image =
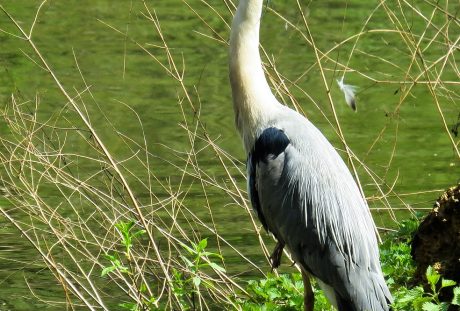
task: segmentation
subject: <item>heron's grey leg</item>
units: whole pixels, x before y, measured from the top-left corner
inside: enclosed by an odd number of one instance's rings
[[[304,310],[307,311],[313,311],[314,307],[314,296],[312,288],[310,281],[310,275],[302,270],[302,277],[304,285]]]
[[[275,247],[273,252],[270,257],[272,269],[272,271],[280,266],[282,253],[285,245],[285,243],[283,242],[278,241]]]

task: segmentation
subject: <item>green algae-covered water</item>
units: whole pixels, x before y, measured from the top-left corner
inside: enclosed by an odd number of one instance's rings
[[[454,11],[452,4],[440,7],[429,21],[420,15],[431,17],[433,5],[421,3],[413,10],[393,4],[383,7],[374,2],[353,0],[348,2],[327,1],[301,2],[302,9],[320,54],[332,50],[321,62],[344,136],[351,149],[379,179],[372,180],[362,165],[355,161],[362,185],[379,227],[394,226],[376,184],[389,194],[387,201],[400,217],[407,217],[407,207],[429,209],[441,190],[456,183],[459,177],[459,162],[452,141],[459,143],[455,131],[459,118],[458,40],[459,30],[458,21],[450,23],[444,19],[441,8]],[[141,141],[143,132],[152,153],[161,160],[172,158],[172,150],[183,152],[187,151],[188,137],[183,125],[182,110],[193,121],[193,111],[178,104],[184,99],[180,86],[146,51],[158,56],[160,62],[169,63],[161,51],[161,39],[147,18],[142,1],[65,1],[58,0],[45,2],[34,29],[33,40],[66,88],[83,94],[87,115],[111,151],[122,159],[128,151],[119,145],[113,129],[118,129],[123,135]],[[234,126],[227,67],[227,43],[231,18],[228,1],[214,1],[212,9],[202,1],[189,1],[190,7],[178,0],[157,0],[146,2],[157,13],[165,40],[176,60],[183,58],[185,85],[200,104],[200,116],[210,137],[237,159],[244,171],[245,154]],[[276,81],[278,96],[285,104],[292,105],[291,99],[282,90],[278,81],[283,82],[295,96],[298,105],[338,149],[344,149],[331,124],[336,126],[309,36],[302,37],[295,28],[307,33],[295,1],[273,1],[263,14],[261,40],[268,58],[264,58],[271,76],[281,75]],[[6,219],[0,218],[0,310],[63,309],[53,301],[62,300],[62,292],[34,250]],[[0,24],[0,110],[11,105],[11,96],[34,107],[36,98],[40,98],[38,118],[43,121],[63,111],[67,103],[46,71],[39,68],[36,56],[26,42],[7,33],[18,34],[11,21],[1,12]],[[214,212],[214,221],[222,235],[265,269],[266,265],[246,214],[230,200],[210,190],[207,199]],[[9,0],[0,3],[26,30],[30,28],[40,1]],[[335,60],[349,66],[345,81],[358,87],[357,113],[348,108],[335,81],[343,75],[343,69]],[[181,173],[175,166],[152,161],[152,169],[157,177],[173,184],[182,182]],[[226,180],[227,176],[214,156],[204,152],[200,162],[202,168],[216,180]],[[201,212],[203,199],[198,187],[191,187],[187,196],[188,204]],[[227,260],[233,271],[251,273],[235,259]],[[443,82],[432,92],[425,82],[439,77]],[[6,122],[0,120],[0,135],[8,135]],[[236,182],[244,189],[244,178],[235,173]],[[0,192],[0,204],[7,209],[10,205]],[[143,168],[133,168],[135,174],[142,175]],[[94,168],[82,166],[82,175]],[[341,42],[358,33],[362,33],[343,44]],[[284,21],[274,11],[278,12],[291,22]],[[160,197],[167,194],[156,188]],[[391,9],[395,12],[392,20],[389,16]]]

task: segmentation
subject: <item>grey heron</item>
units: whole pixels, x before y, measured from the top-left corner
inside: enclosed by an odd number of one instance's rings
[[[272,265],[277,268],[284,247],[288,248],[293,260],[300,266],[305,286],[305,310],[313,310],[314,299],[309,280],[310,275],[316,278],[329,300],[339,310],[364,310],[369,311],[388,310],[392,298],[383,277],[380,265],[375,227],[367,205],[346,165],[330,143],[312,123],[295,111],[279,103],[271,91],[264,74],[259,51],[259,32],[263,0],[240,0],[232,24],[230,42],[229,71],[236,125],[247,153],[248,188],[252,205],[264,228],[273,234],[278,243],[272,256]]]

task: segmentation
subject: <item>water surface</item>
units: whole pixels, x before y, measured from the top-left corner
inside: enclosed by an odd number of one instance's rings
[[[171,150],[188,151],[188,137],[178,124],[183,122],[179,101],[184,94],[178,85],[134,40],[165,61],[156,45],[161,45],[160,38],[142,13],[146,10],[137,1],[99,1],[51,1],[45,4],[35,27],[34,38],[38,47],[68,90],[82,91],[89,85],[91,90],[83,95],[90,120],[111,151],[120,158],[130,153],[118,141],[113,128],[141,142],[143,129],[152,153],[160,159],[173,160]],[[382,178],[382,187],[388,190],[387,184],[398,194],[443,189],[457,182],[459,163],[430,92],[423,84],[415,86],[410,96],[402,101],[399,81],[411,80],[405,75],[411,59],[410,52],[397,33],[368,33],[358,43],[348,65],[362,74],[351,72],[346,75],[346,82],[359,86],[357,114],[347,107],[335,82],[342,74],[332,60],[323,63],[340,124],[349,145],[356,155]],[[213,34],[181,0],[149,2],[159,17],[165,37],[174,57],[184,57],[186,87],[197,89],[194,100],[200,99],[202,119],[210,136],[241,162],[240,167],[244,170],[245,155],[234,127],[227,68],[227,45],[217,40],[229,37],[229,28],[208,7],[197,1],[190,3],[215,30]],[[343,148],[332,127],[320,111],[335,125],[331,110],[317,66],[310,68],[316,61],[312,48],[294,28],[267,9],[263,14],[261,40],[270,58],[276,60],[276,67],[308,116],[338,148]],[[39,297],[46,297],[50,300],[62,300],[62,290],[50,276],[40,257],[5,219],[0,219],[0,285],[0,310],[30,310],[32,304],[39,309],[60,310],[60,306],[42,302],[30,294],[27,282]],[[40,96],[39,118],[45,120],[65,107],[66,101],[46,72],[39,69],[25,54],[36,60],[26,43],[0,32],[0,107],[8,105],[12,92],[22,101],[32,101]],[[363,24],[377,3],[362,1],[339,2],[335,1],[304,3],[303,7],[317,46],[323,51],[327,51],[349,36],[363,30]],[[267,271],[266,265],[246,213],[229,199],[210,189],[208,197],[219,232]],[[38,1],[1,1],[6,10],[27,29],[33,20]],[[173,184],[181,181],[181,172],[159,159],[151,163],[156,176]],[[229,181],[212,152],[204,152],[199,164],[218,181]],[[278,11],[304,31],[303,23],[295,3],[275,2],[271,8]],[[439,99],[449,126],[454,126],[459,112],[458,95]],[[403,197],[404,203],[413,207],[430,208],[439,192]],[[203,217],[207,217],[199,185],[189,188],[188,205]],[[380,200],[370,200],[376,222],[381,226],[389,227],[393,225],[387,212],[376,209],[385,207]],[[356,165],[366,195],[370,198],[380,195],[374,181],[370,179],[361,166]],[[374,16],[364,29],[383,29],[392,27],[383,10]],[[354,40],[328,55],[346,64]],[[229,257],[227,261],[234,271],[255,274],[235,258]],[[424,41],[426,59],[435,59],[444,52],[442,48],[432,48]],[[3,14],[0,20],[0,29],[17,34],[10,21]],[[425,26],[422,20],[410,13],[415,32],[421,33]],[[229,24],[231,17],[223,2],[213,3]],[[396,209],[407,207],[399,200],[389,197],[392,207]],[[456,81],[455,74],[446,70],[443,79]],[[244,189],[244,177],[235,173],[238,184]],[[294,81],[308,93],[309,98],[289,82]],[[143,125],[141,130],[136,116],[128,106],[138,113]],[[142,175],[144,168],[133,166],[134,173]],[[374,83],[364,75],[383,81],[392,83]],[[69,141],[69,147],[80,147],[78,141]],[[0,197],[1,206],[9,206],[8,200]],[[82,175],[96,168],[82,167]],[[160,189],[154,189],[160,197],[168,195]],[[279,98],[291,106],[289,98],[285,96]],[[185,107],[190,121],[194,118],[189,109]],[[121,35],[109,27],[115,28],[129,35]],[[0,122],[0,130],[6,131],[6,125]],[[141,198],[148,196],[141,192],[136,194]],[[458,93],[458,86],[448,86]],[[89,147],[82,145],[80,152]]]

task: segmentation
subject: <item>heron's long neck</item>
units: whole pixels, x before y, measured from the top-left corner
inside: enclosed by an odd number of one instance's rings
[[[247,136],[252,136],[257,127],[263,120],[268,112],[271,105],[276,102],[265,77],[262,66],[259,51],[259,34],[260,22],[263,4],[263,0],[240,0],[232,25],[230,43],[230,77],[235,114],[237,127],[244,139],[246,147],[248,147]]]

